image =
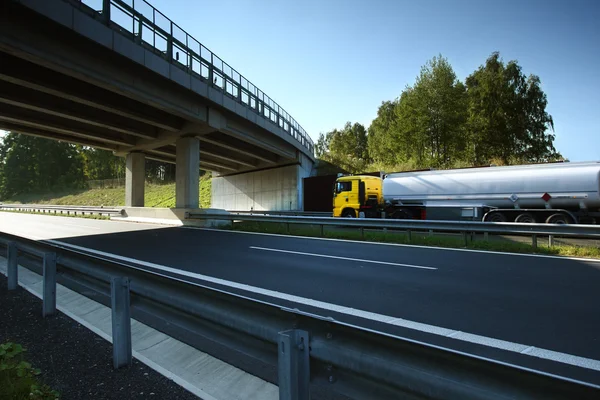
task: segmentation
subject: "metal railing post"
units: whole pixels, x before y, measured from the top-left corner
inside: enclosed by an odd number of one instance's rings
[[[553,235],[549,235],[548,238],[548,245],[549,247],[553,247],[554,245],[554,237]]]
[[[411,230],[407,230],[407,238],[409,243],[412,242],[412,232]]]
[[[43,300],[42,313],[43,317],[47,317],[56,313],[56,253],[45,253],[43,257]]]
[[[111,0],[103,0],[102,5],[102,18],[104,23],[108,25],[110,23],[111,19],[110,14],[111,4]]]
[[[322,223],[320,226],[320,236],[323,237],[324,235],[324,226]]]
[[[112,322],[113,360],[113,365],[114,369],[130,366],[132,362],[131,327],[130,312],[130,290],[129,279],[124,277],[111,277],[111,300]]]
[[[484,232],[484,241],[486,241],[486,243],[489,239],[489,232]]]
[[[468,245],[468,239],[467,232],[465,231],[463,231],[462,234],[464,246],[467,247]]]
[[[7,247],[7,255],[8,261],[7,270],[8,286],[8,290],[16,290],[18,285],[18,273],[17,254],[18,250],[15,242],[8,242]]]
[[[532,234],[532,246],[533,250],[537,250],[537,234]]]
[[[309,387],[310,376],[309,347],[309,337],[308,332],[298,329],[279,332],[278,337],[278,374],[279,400],[307,400],[310,398]]]
[[[364,240],[364,228],[362,227],[360,228],[361,240]]]

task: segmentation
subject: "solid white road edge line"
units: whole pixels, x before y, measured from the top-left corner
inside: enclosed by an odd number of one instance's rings
[[[54,240],[46,240],[46,242],[72,249],[149,267],[154,269],[225,286],[296,303],[358,317],[374,321],[407,328],[435,335],[447,337],[451,334],[453,339],[469,342],[518,353],[532,346],[502,340],[463,332],[459,332],[455,335],[456,330],[426,324],[348,307],[265,289],[183,270],[117,255]],[[554,351],[535,347],[532,351],[522,354],[593,370],[600,371],[600,360],[592,359]]]
[[[286,253],[308,256],[327,258],[367,263],[371,263],[388,265],[405,267],[423,269],[433,270],[437,270],[438,268],[433,267],[413,265],[409,264],[395,263],[391,262],[360,259],[345,257],[311,253],[286,250],[260,247],[253,246],[249,246],[250,249],[261,250],[266,251]]]

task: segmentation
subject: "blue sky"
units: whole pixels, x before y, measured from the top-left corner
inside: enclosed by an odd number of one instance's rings
[[[406,85],[413,83],[422,64],[439,53],[449,59],[459,78],[463,79],[484,62],[493,51],[499,51],[505,60],[517,59],[525,73],[539,75],[549,103],[548,109],[555,121],[557,150],[573,161],[600,160],[600,0],[541,1],[425,0],[368,0],[222,0],[218,1],[152,0],[151,3],[260,88],[283,107],[316,139],[319,133],[343,126],[346,121],[370,124],[380,103],[398,96]]]
[[[150,0],[152,4],[257,86],[288,111],[315,140],[320,132],[342,127],[346,121],[370,124],[381,102],[398,97],[405,86],[413,83],[422,65],[438,53],[448,58],[459,78],[463,79],[484,62],[493,51],[499,51],[506,62],[516,58],[526,74],[539,75],[548,98],[548,110],[555,120],[556,148],[571,161],[600,160],[600,0],[501,0],[418,0],[230,0],[208,1],[176,0]],[[92,4],[101,0],[84,0]]]

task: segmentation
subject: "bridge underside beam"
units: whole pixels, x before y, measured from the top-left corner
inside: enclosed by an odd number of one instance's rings
[[[92,147],[105,150],[113,151],[114,147],[99,141],[76,138],[44,130],[5,122],[0,120],[0,129],[10,131],[16,133],[32,136],[49,139]]]
[[[123,134],[83,123],[75,121],[66,122],[62,119],[58,117],[38,112],[9,105],[3,105],[0,108],[0,120],[19,126],[36,128],[51,132],[58,133],[67,137],[81,138],[104,142],[104,143],[117,146],[121,145],[129,145],[135,142],[135,139]]]
[[[0,81],[0,103],[6,104],[46,114],[111,130],[136,137],[147,138],[145,139],[157,137],[158,133],[156,128],[140,122],[132,120],[68,100],[66,100],[30,89],[21,87],[4,81]]]
[[[9,54],[2,54],[3,61],[0,65],[0,80],[43,93],[108,112],[171,132],[178,132],[184,125],[183,119],[166,112],[112,92],[89,83],[56,72],[44,67],[31,63]]]

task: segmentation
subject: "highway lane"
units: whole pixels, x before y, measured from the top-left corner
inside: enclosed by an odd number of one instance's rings
[[[426,248],[411,246],[396,246],[194,229],[157,227],[152,225],[0,213],[0,230],[42,238],[52,238],[72,244],[256,287],[386,316],[419,323],[447,329],[443,332],[462,332],[600,361],[600,263],[593,261]],[[419,340],[432,341],[431,332],[405,329],[402,333]],[[381,326],[381,321],[371,321],[373,325]],[[306,304],[298,308],[311,308]],[[453,342],[443,338],[443,343]]]

